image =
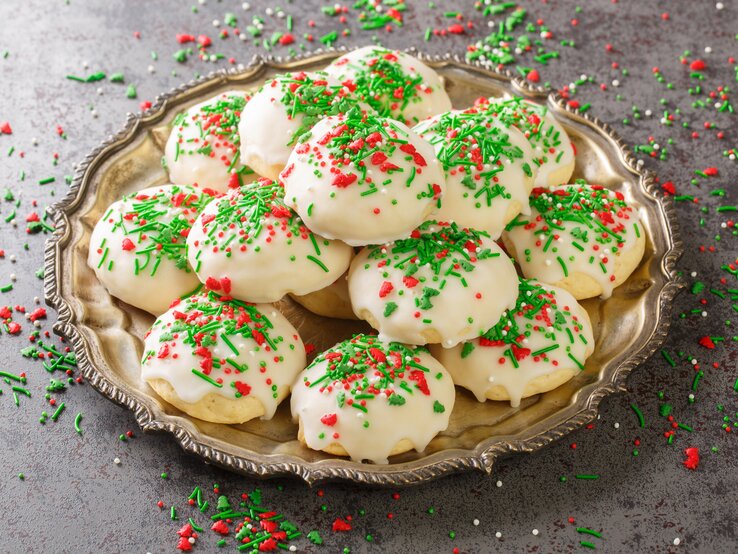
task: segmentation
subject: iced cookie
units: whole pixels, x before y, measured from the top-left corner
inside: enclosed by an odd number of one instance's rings
[[[335,318],[353,320],[357,319],[353,311],[350,300],[347,280],[348,276],[347,273],[338,278],[335,282],[320,290],[304,295],[290,295],[296,302],[308,310],[318,315]]]
[[[506,99],[482,98],[477,101],[475,108],[490,114],[507,126],[515,126],[524,134],[533,149],[532,162],[537,169],[534,185],[538,187],[551,187],[568,183],[573,173],[575,165],[575,148],[563,127],[546,107],[517,97]]]
[[[480,402],[490,400],[509,400],[513,407],[519,406],[521,399],[556,388],[582,371],[586,360],[594,352],[594,338],[588,314],[566,290],[521,278],[517,303],[499,322],[478,338],[450,349],[444,349],[434,345],[431,351],[449,371],[455,384],[470,390]]]
[[[127,303],[156,315],[166,311],[172,299],[188,293],[195,289],[199,283],[195,274],[188,265],[185,250],[187,237],[196,218],[200,212],[213,198],[212,193],[188,186],[164,185],[142,190],[113,203],[104,213],[92,232],[87,263],[110,293]]]
[[[353,51],[338,58],[327,67],[325,71],[342,82],[349,80],[356,86],[355,94],[382,115],[413,125],[428,117],[451,109],[451,101],[443,86],[441,79],[436,72],[417,59],[405,53],[376,46],[367,46]]]
[[[437,156],[445,171],[446,187],[441,203],[441,208],[432,215],[434,219],[442,221],[455,221],[460,225],[488,232],[492,238],[497,239],[507,223],[520,213],[529,213],[528,198],[533,186],[536,169],[532,164],[533,152],[524,136],[515,127],[489,115],[485,110],[470,108],[463,111],[449,111],[419,123],[414,130],[434,146]]]
[[[382,243],[406,236],[425,219],[437,205],[445,186],[444,175],[431,145],[401,123],[387,118],[371,116],[355,111],[348,114],[323,119],[313,128],[310,136],[296,146],[280,178],[284,181],[286,203],[298,212],[309,228],[325,237],[339,239],[353,246]]]
[[[549,189],[535,188],[530,198],[531,216],[519,216],[507,226],[503,239],[508,250],[520,265],[525,276],[566,289],[578,300],[598,296],[609,298],[614,288],[622,284],[639,264],[645,249],[645,235],[636,209],[628,203],[620,192],[609,190],[601,186],[578,183]]]
[[[201,281],[213,289],[250,302],[275,302],[288,293],[305,294],[327,287],[346,271],[353,253],[352,249],[344,243],[328,240],[310,231],[297,214],[285,205],[283,186],[277,182],[261,178],[256,182],[237,189],[210,204],[195,222],[187,240],[188,259]]]
[[[238,424],[254,418],[271,419],[280,402],[288,395],[290,387],[306,363],[305,348],[297,332],[287,319],[269,305],[255,305],[218,296],[215,292],[199,292],[180,301],[157,319],[145,337],[142,361],[142,376],[163,399],[193,417],[215,423]]]
[[[251,180],[254,172],[243,164],[240,158],[238,124],[243,109],[249,97],[247,93],[240,91],[230,91],[221,94],[188,110],[177,115],[172,124],[172,130],[165,148],[165,163],[172,183],[184,185],[195,185],[201,188],[211,188],[224,193],[229,187],[236,187]]]
[[[266,82],[246,105],[242,113],[239,129],[241,138],[241,159],[261,175],[275,180],[285,166],[292,150],[300,136],[307,132],[322,118],[346,112],[360,104],[351,92],[351,84],[343,85],[323,72],[279,74]],[[364,103],[361,108],[370,109]]]
[[[408,237],[389,244],[365,247],[353,260],[349,273],[349,292],[355,314],[379,331],[381,340],[416,344],[439,343],[448,348],[478,336],[496,323],[504,312],[515,305],[518,292],[518,278],[513,263],[487,233],[462,228],[454,223],[426,222]]]
[[[367,460],[380,464],[388,464],[388,457],[413,449],[422,452],[436,435],[447,428],[455,399],[454,384],[445,368],[423,348],[383,342],[373,336],[357,335],[320,354],[298,377],[292,389],[291,407],[293,417],[299,424],[298,439],[312,449],[324,451],[334,455],[349,456],[355,461]]]

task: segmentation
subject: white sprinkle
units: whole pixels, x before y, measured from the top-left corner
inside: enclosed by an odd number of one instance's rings
[[[291,552],[295,552],[297,551],[297,547],[295,545],[291,545],[289,548],[290,553]]]
[[[678,546],[681,542],[680,538],[678,537],[676,537],[673,541],[673,545]]]
[[[534,529],[533,528],[532,533],[534,536],[538,536],[539,535],[539,531],[538,529]]]
[[[91,114],[93,118],[97,118],[99,114],[98,113],[97,111],[93,109],[91,112]]]
[[[83,61],[82,64],[83,68],[87,69],[88,67],[89,69],[89,63],[87,61]]]
[[[36,296],[35,298],[34,296],[34,303],[39,304],[40,304],[40,298]]]
[[[10,274],[10,277],[11,281],[16,281],[17,279],[17,278],[16,274],[12,273],[14,274]]]
[[[496,486],[499,488],[503,486],[503,484],[501,480],[499,480],[496,482]]]
[[[250,5],[248,2],[244,2],[243,4],[242,2],[242,9],[245,11],[249,10],[251,6]]]
[[[242,41],[246,41],[248,38],[246,34],[244,33],[240,33],[239,35],[239,39]]]
[[[220,26],[220,21],[218,20],[213,20],[212,23],[213,26],[216,27],[216,28]]]
[[[618,87],[620,83],[619,80],[615,79],[612,82],[612,86],[614,87]]]
[[[34,326],[34,327],[39,328],[41,327],[41,322],[38,320],[37,320],[33,322]]]
[[[697,276],[697,272],[695,271],[693,271],[690,273],[691,277],[695,277]]]
[[[97,88],[96,92],[97,92],[98,95],[103,95],[104,93],[104,92],[103,88]]]
[[[691,358],[691,363],[692,365],[696,365],[698,363],[697,359],[693,358],[692,360]],[[704,311],[703,313],[705,313]]]
[[[188,541],[190,544],[194,544],[195,543],[195,539],[194,537],[190,537],[189,536]]]
[[[692,393],[690,393],[688,397],[690,401],[695,399],[695,395]]]
[[[147,69],[150,74],[156,73],[155,72],[155,67],[153,65],[149,65]]]
[[[620,425],[618,422],[615,422],[613,426],[614,426],[615,429],[619,429]]]
[[[116,465],[120,465],[121,463],[121,462],[120,458],[116,457],[114,460],[114,462]]]
[[[653,116],[652,115],[652,110],[648,109],[644,112],[647,117]]]
[[[35,137],[34,136],[31,140],[32,145],[37,146],[39,142],[37,138]]]
[[[703,316],[701,317],[707,317],[707,312],[705,311],[703,311],[701,315]]]
[[[16,257],[15,255],[11,255],[9,258],[11,262],[11,263],[15,263],[16,261]]]
[[[477,520],[476,517],[473,521],[473,525],[475,526],[479,526],[480,522],[478,518]]]
[[[495,537],[499,539],[502,537],[502,533],[499,531],[498,531],[495,533]]]
[[[274,12],[272,8],[268,7],[267,7],[265,11],[266,15],[271,16],[272,16]]]
[[[712,48],[708,46],[707,47],[706,46],[704,50],[706,54],[707,52],[708,54],[712,52]]]

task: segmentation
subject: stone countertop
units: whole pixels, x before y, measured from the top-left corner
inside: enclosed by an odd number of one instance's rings
[[[730,226],[731,206],[738,203],[738,166],[722,153],[738,143],[736,115],[717,111],[710,100],[704,109],[691,103],[707,95],[687,93],[700,83],[678,59],[687,49],[706,62],[704,92],[723,86],[736,88],[736,72],[727,59],[738,51],[738,4],[727,1],[721,11],[714,2],[612,1],[560,2],[521,1],[533,23],[540,17],[553,35],[545,44],[562,55],[543,66],[523,56],[516,64],[534,68],[557,89],[587,76],[593,81],[580,85],[574,98],[616,129],[630,145],[649,145],[649,135],[669,153],[665,162],[640,154],[664,181],[672,181],[678,195],[698,198],[677,203],[686,253],[679,264],[691,286],[704,282],[675,300],[672,330],[665,348],[677,362],[674,368],[659,354],[632,374],[628,392],[604,400],[599,421],[534,454],[512,456],[499,463],[491,476],[471,472],[400,491],[333,484],[312,489],[293,479],[261,482],[214,468],[183,452],[168,434],[141,434],[131,414],[83,384],[53,397],[67,406],[57,421],[38,422],[42,411],[55,411],[43,398],[49,375],[39,361],[21,357],[34,326],[18,312],[12,318],[24,327],[18,336],[0,335],[3,371],[26,373],[31,398],[20,395],[18,408],[13,401],[11,384],[0,382],[0,467],[5,509],[0,522],[0,552],[174,552],[178,529],[190,514],[202,524],[206,519],[186,504],[188,495],[199,484],[213,503],[212,485],[234,498],[259,486],[265,507],[282,513],[304,533],[318,529],[326,544],[317,547],[303,537],[293,542],[301,552],[399,552],[578,551],[586,540],[605,551],[736,552],[738,457],[734,456],[736,435],[723,429],[737,419],[736,352],[730,321],[735,308],[726,289],[738,288],[736,278],[720,266],[736,261],[736,242]],[[33,274],[41,267],[44,233],[27,235],[25,216],[48,205],[65,194],[64,176],[102,139],[122,126],[126,112],[200,73],[248,60],[265,49],[247,40],[217,38],[230,11],[244,27],[255,14],[265,19],[264,37],[285,28],[287,18],[266,14],[267,2],[254,1],[246,12],[239,2],[208,1],[193,11],[191,2],[130,0],[6,1],[0,3],[0,123],[9,122],[13,134],[0,134],[0,189],[8,189],[20,204],[5,201],[0,207],[0,286],[15,281],[13,290],[2,293],[0,304],[35,309],[34,297],[42,297],[42,282]],[[373,32],[387,46],[463,54],[467,46],[488,33],[487,19],[469,3],[408,1],[404,27]],[[321,46],[304,40],[304,32],[320,37],[335,29],[352,29],[336,46],[369,44],[372,32],[360,30],[356,8],[346,14],[347,24],[319,12],[333,2],[282,2],[294,25],[295,45]],[[214,41],[208,52],[225,54],[220,62],[174,61],[177,33],[208,34]],[[85,76],[99,71],[125,74],[125,84],[74,82],[65,75]],[[469,22],[464,33],[423,39],[425,30]],[[673,423],[658,413],[667,402],[675,421],[693,430],[677,428],[672,445],[664,436]],[[685,447],[699,447],[701,462],[694,472],[682,465]],[[193,550],[204,552],[215,548],[217,534],[205,530]],[[351,516],[351,532],[333,533],[332,521]],[[697,343],[702,336],[726,337],[711,350]],[[704,373],[694,393],[692,356]],[[50,310],[39,331],[50,331],[55,316]],[[717,178],[695,175],[709,166],[718,168]],[[671,127],[660,123],[665,109],[676,118]],[[73,420],[82,411],[82,436],[74,432]],[[640,429],[632,404],[645,414],[645,426]],[[596,530],[602,539],[577,532],[577,526]],[[177,506],[181,521],[170,521],[171,505]],[[445,14],[456,9],[465,17],[458,22]],[[137,99],[127,99],[128,85],[135,85]],[[136,436],[123,442],[118,437],[130,430]],[[577,474],[599,475],[596,480],[574,478]],[[560,40],[574,40],[575,46],[561,46]],[[15,209],[17,225],[7,220]]]

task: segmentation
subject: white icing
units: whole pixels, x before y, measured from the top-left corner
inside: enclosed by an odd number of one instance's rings
[[[439,342],[445,347],[451,347],[462,341],[474,338],[495,324],[505,310],[514,307],[518,291],[518,279],[513,263],[493,240],[481,234],[472,243],[477,249],[472,253],[466,244],[474,235],[460,234],[455,249],[452,243],[438,241],[439,248],[448,248],[448,256],[431,255],[436,267],[424,262],[411,277],[418,283],[407,280],[408,269],[417,253],[417,248],[398,247],[394,242],[387,245],[364,248],[353,260],[349,272],[349,292],[354,312],[360,317],[368,315],[378,330],[382,340],[416,344]],[[435,289],[439,294],[430,297],[430,308],[423,300],[427,288]],[[427,222],[420,228],[434,233],[442,228]],[[494,256],[479,260],[474,257],[488,249]],[[461,261],[470,264],[471,270],[454,267]],[[388,303],[396,303],[396,308],[387,315]],[[424,242],[425,248],[435,241],[432,236]]]
[[[614,272],[617,258],[635,247],[638,242],[638,236],[644,233],[637,210],[628,205],[623,209],[610,212],[613,220],[607,227],[617,232],[623,243],[618,244],[610,232],[606,243],[601,241],[603,229],[596,224],[601,220],[587,209],[581,211],[588,223],[567,220],[557,221],[558,228],[552,234],[542,229],[546,222],[537,220],[540,215],[532,199],[530,217],[520,216],[508,226],[505,236],[514,246],[521,269],[526,277],[537,279],[545,283],[557,283],[572,274],[580,273],[589,276],[601,286],[603,299],[610,297],[615,284]],[[558,205],[556,190],[576,191],[584,187],[588,195],[594,192],[589,185],[565,185],[551,189],[550,193],[540,191],[542,198],[555,199]],[[618,192],[603,189],[608,198],[616,200]],[[586,230],[586,241],[580,234]],[[614,253],[612,247],[618,247],[618,252]]]
[[[240,325],[239,329],[247,328],[245,336],[220,329],[207,336],[214,336],[214,342],[205,348],[212,360],[221,362],[220,367],[213,366],[210,371],[202,366],[205,356],[196,354],[197,345],[186,344],[184,340],[188,335],[186,330],[172,333],[172,325],[183,320],[177,319],[177,312],[188,315],[188,324],[196,328],[201,324],[212,322],[212,318],[202,315],[199,304],[225,308],[219,314],[221,323],[229,319],[238,321],[239,315],[238,307],[231,303],[223,303],[205,293],[186,299],[157,318],[145,339],[142,363],[142,376],[144,380],[162,379],[168,382],[182,401],[194,404],[212,392],[231,400],[239,397],[238,388],[231,385],[237,382],[249,388],[247,396],[252,396],[261,402],[265,412],[261,419],[271,419],[279,403],[287,396],[289,388],[306,363],[304,346],[296,330],[285,317],[269,305],[256,305],[251,308],[261,314],[260,323],[268,319],[269,325],[258,327],[257,331],[271,340],[273,346],[267,341],[257,341],[250,331],[255,329],[255,316]],[[192,372],[195,368],[223,386],[218,387]],[[224,334],[239,354],[234,352],[224,339]],[[229,360],[236,363],[243,371],[239,371]]]
[[[383,115],[387,115],[412,125],[430,116],[450,110],[452,107],[450,99],[443,86],[441,79],[436,72],[415,58],[405,53],[374,46],[367,46],[353,51],[337,59],[324,70],[342,82],[348,79],[361,84],[363,78],[372,83],[381,83],[382,86],[373,88],[372,92],[377,98],[370,97],[365,100]],[[420,81],[415,86],[414,93],[409,97],[407,105],[403,108],[402,103],[390,94],[396,88],[386,83],[389,79],[380,76],[369,68],[374,60],[388,58],[406,75],[405,82],[400,85],[404,87],[408,81],[414,81],[419,75]]]
[[[331,241],[309,231],[296,214],[283,204],[282,187],[266,179],[236,190],[209,205],[195,223],[187,241],[188,258],[203,284],[211,278],[220,283],[224,279],[230,280],[230,292],[234,297],[253,302],[275,302],[288,293],[301,295],[321,289],[331,284],[348,268],[353,252],[349,246],[337,241]],[[244,202],[249,198],[254,198],[256,194],[260,195],[262,204]],[[262,214],[257,213],[266,202],[267,208]],[[273,193],[279,193],[276,198],[269,199]]]
[[[390,351],[387,363],[379,363],[385,372],[403,373],[403,379],[398,376],[388,385],[382,385],[383,375],[378,369],[369,368],[363,375],[367,381],[356,375],[350,376],[351,381],[327,379],[317,383],[326,373],[329,362],[322,354],[300,375],[293,386],[291,404],[293,418],[301,421],[306,443],[311,449],[322,450],[334,443],[340,444],[354,461],[369,460],[378,464],[386,464],[391,451],[402,439],[408,439],[416,450],[423,451],[436,435],[447,428],[455,400],[453,381],[443,366],[424,350],[417,350],[412,355],[427,371],[418,370],[424,377],[428,394],[424,393],[409,374],[417,369],[412,367],[398,369],[395,364],[402,364],[400,358],[391,354],[399,346],[382,344],[380,348],[385,352]],[[357,384],[361,384],[363,393],[374,387],[382,389],[380,393],[364,400],[366,412],[349,405],[349,400],[360,403],[361,399],[354,399]],[[406,401],[401,405],[392,405],[388,400],[388,391],[401,396]],[[377,338],[359,335],[360,342]],[[345,401],[340,405],[339,394],[345,395]],[[403,381],[410,391],[400,386]],[[327,352],[336,352],[335,346]],[[306,383],[316,383],[312,388]]]
[[[221,122],[230,120],[206,110],[219,102],[230,102],[232,107],[248,99],[249,95],[242,91],[228,91],[192,107],[184,114],[175,119],[165,150],[165,159],[171,182],[178,184],[195,185],[224,192],[228,189],[234,171],[242,173],[242,179],[246,178],[248,172],[238,160],[238,137],[236,124],[230,125]],[[238,120],[238,112],[230,109],[227,114]],[[212,154],[200,150],[210,150]]]
[[[318,81],[318,86],[324,86],[334,91],[335,109],[339,106],[344,98],[349,95],[349,91],[341,86],[337,80],[323,72],[306,73],[302,72],[279,75],[266,82],[247,104],[243,111],[239,128],[241,139],[241,159],[247,164],[256,159],[266,166],[285,166],[297,139],[296,135],[306,124],[306,115],[300,111],[292,114],[292,105],[287,105],[282,102],[286,90],[298,80],[310,82]],[[362,105],[363,109],[368,109],[367,105]],[[347,104],[344,108],[349,107],[354,104]],[[325,85],[319,84],[325,81]]]
[[[547,306],[535,311],[536,317],[532,320],[524,316],[526,297],[522,292],[520,309],[511,310],[509,315],[515,322],[521,334],[527,334],[517,342],[530,353],[520,352],[520,359],[516,358],[517,368],[512,361],[513,351],[509,344],[481,344],[478,338],[471,341],[471,351],[463,355],[465,344],[449,349],[434,348],[433,352],[449,371],[456,385],[469,389],[480,402],[485,402],[488,389],[498,385],[505,389],[513,407],[519,406],[526,386],[535,379],[562,370],[574,369],[579,372],[577,361],[582,364],[593,353],[595,344],[591,324],[587,312],[567,290],[531,281],[533,286],[542,286],[546,293],[553,295],[554,306]],[[555,346],[555,348],[537,356],[532,354]],[[564,319],[556,320],[556,312],[563,312]]]
[[[353,246],[382,243],[406,236],[427,217],[436,204],[445,187],[443,172],[431,145],[419,137],[402,123],[384,118],[369,117],[366,124],[341,116],[325,118],[315,126],[309,139],[295,148],[281,177],[285,187],[286,202],[297,211],[305,222],[313,231],[326,237],[339,239]],[[389,134],[371,148],[364,146],[365,158],[335,165],[331,149],[337,149],[337,141],[370,133],[380,136],[373,130],[382,128]],[[337,176],[333,170],[356,179],[346,187],[335,185]],[[337,138],[326,141],[328,134],[343,128],[347,122],[352,126]],[[412,146],[420,157],[402,151]],[[358,164],[363,164],[366,171],[365,178]],[[385,169],[392,166],[399,168],[390,172]],[[386,156],[379,161],[378,155]]]
[[[444,166],[447,186],[441,202],[441,208],[432,215],[434,219],[442,221],[455,221],[463,226],[488,232],[494,240],[499,237],[507,223],[520,212],[529,213],[528,196],[532,189],[536,166],[532,163],[533,151],[523,134],[514,127],[506,127],[497,119],[469,110],[447,112],[421,122],[413,129],[434,145],[437,155]],[[489,158],[482,157],[479,142],[500,142],[497,148],[490,146]],[[503,169],[487,180],[484,174],[501,167],[493,160],[496,156]],[[486,125],[486,129],[468,134],[468,128],[479,124]],[[465,149],[458,155],[448,156],[449,150],[455,150],[462,143]],[[449,139],[449,132],[462,135],[465,139]],[[467,165],[469,159],[477,160],[477,166]]]
[[[192,205],[192,199],[204,198],[202,203],[211,197],[190,186],[165,185],[145,189],[113,203],[104,213],[91,234],[88,258],[88,264],[111,294],[128,303],[156,315],[165,311],[172,300],[194,290],[198,284],[197,276],[187,265],[184,256],[185,235],[175,234],[166,238],[167,246],[178,244],[182,246],[181,250],[174,252],[173,257],[156,249],[160,232],[177,220],[177,228],[186,233],[198,215],[197,200]],[[155,207],[159,217],[146,219],[147,231],[141,233],[136,231],[141,225],[141,219],[132,215],[140,211],[141,205],[155,197],[162,200]],[[175,196],[178,201],[186,198],[178,207],[172,200]],[[177,268],[177,257],[184,263],[184,267]],[[153,249],[148,254],[143,251]]]

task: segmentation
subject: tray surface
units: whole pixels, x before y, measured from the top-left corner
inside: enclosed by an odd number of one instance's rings
[[[478,403],[470,393],[459,388],[449,428],[434,439],[423,453],[411,452],[392,457],[388,465],[362,464],[311,450],[299,444],[286,400],[271,421],[252,421],[242,425],[214,424],[191,418],[158,398],[140,376],[139,362],[143,347],[142,337],[153,321],[153,316],[110,297],[86,262],[91,231],[107,206],[124,194],[168,181],[161,159],[171,120],[182,110],[226,90],[258,88],[270,75],[289,70],[321,68],[342,52],[330,51],[291,61],[256,58],[244,71],[222,71],[192,82],[160,97],[152,108],[140,116],[129,115],[125,128],[105,141],[79,165],[68,197],[49,209],[57,228],[47,243],[45,255],[45,300],[60,314],[54,330],[69,340],[76,350],[79,365],[88,381],[104,395],[132,410],[144,431],[162,430],[172,433],[184,448],[206,460],[243,473],[261,476],[296,475],[311,483],[328,479],[346,479],[358,482],[393,485],[423,482],[459,470],[474,469],[491,472],[496,457],[515,451],[533,451],[595,418],[602,397],[624,389],[625,376],[657,350],[667,334],[671,301],[683,285],[673,269],[682,251],[672,203],[659,194],[653,176],[640,171],[631,152],[606,124],[570,108],[557,95],[517,80],[506,72],[494,72],[453,59],[419,57],[443,76],[455,109],[469,106],[479,96],[520,95],[548,106],[565,127],[577,149],[575,176],[620,191],[638,206],[648,236],[644,258],[626,283],[616,289],[609,300],[592,299],[581,302],[591,316],[597,346],[580,375],[553,391],[523,400],[519,409],[502,402]],[[299,330],[304,341],[315,344],[318,351],[369,327],[362,323],[320,318],[286,298],[277,305]]]

